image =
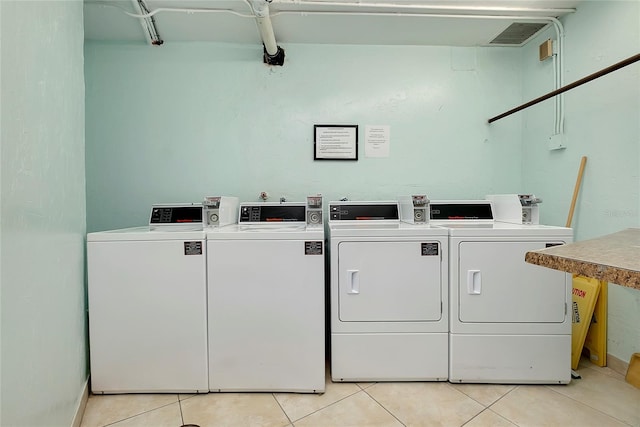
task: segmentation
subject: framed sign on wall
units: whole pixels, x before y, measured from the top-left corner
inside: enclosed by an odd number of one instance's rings
[[[358,125],[314,125],[314,160],[358,160]]]

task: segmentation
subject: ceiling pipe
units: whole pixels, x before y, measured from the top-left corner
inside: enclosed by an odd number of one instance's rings
[[[154,18],[151,16],[140,16],[139,21],[143,29],[143,32],[147,41],[150,45],[159,46],[164,43],[160,37],[156,27]],[[143,0],[131,0],[134,10],[140,15],[144,15],[149,13],[149,11],[145,4]]]
[[[520,15],[541,14],[545,17],[549,15],[553,16],[575,12],[576,8],[544,8],[522,7],[479,6],[461,5],[431,5],[406,2],[400,3],[393,3],[354,1],[334,1],[302,0],[276,0],[276,3],[281,7],[291,4],[299,6],[340,7],[350,7],[399,10],[403,9],[420,10],[443,13],[484,14],[502,14],[506,15],[511,14]],[[312,11],[298,10],[301,12],[310,12]]]
[[[251,6],[254,13],[260,35],[263,42],[264,52],[263,59],[265,64],[272,65],[283,65],[284,61],[285,53],[283,49],[277,45],[270,16],[269,8],[268,4],[273,0],[251,0]]]

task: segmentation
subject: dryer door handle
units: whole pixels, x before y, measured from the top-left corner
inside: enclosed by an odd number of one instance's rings
[[[467,282],[468,294],[477,295],[481,294],[482,281],[481,272],[480,270],[468,270],[467,275]]]
[[[347,270],[348,277],[349,283],[349,290],[346,292],[349,294],[359,294],[359,270]]]

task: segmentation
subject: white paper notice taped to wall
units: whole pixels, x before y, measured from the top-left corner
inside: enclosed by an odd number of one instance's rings
[[[376,157],[378,158],[389,157],[390,149],[390,126],[386,125],[367,125],[365,128],[365,157]]]

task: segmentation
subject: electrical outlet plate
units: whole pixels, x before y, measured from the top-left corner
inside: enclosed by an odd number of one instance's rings
[[[548,140],[548,149],[549,151],[565,149],[566,147],[566,139],[564,135],[565,134],[557,134],[550,136]]]

